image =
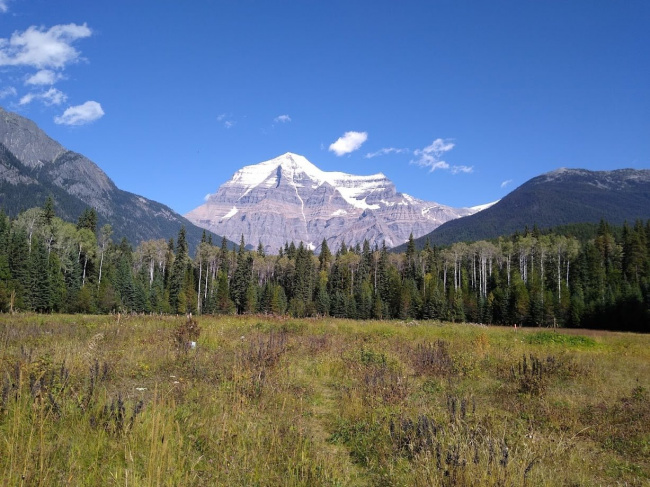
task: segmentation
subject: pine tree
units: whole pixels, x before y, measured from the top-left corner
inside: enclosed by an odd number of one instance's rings
[[[30,287],[29,291],[31,307],[35,312],[49,312],[52,308],[52,288],[50,280],[49,265],[47,251],[41,238],[36,238],[33,240],[32,251],[29,257],[30,263],[29,269]]]
[[[43,213],[44,221],[47,226],[51,225],[53,219],[56,215],[54,205],[54,201],[51,195],[47,197],[47,198],[43,206]]]
[[[245,249],[245,244],[243,235],[242,235],[237,257],[237,264],[233,276],[231,288],[230,290],[232,299],[236,307],[237,313],[241,314],[246,310],[247,304],[247,293],[251,279],[252,263],[253,262],[252,257],[247,255]]]
[[[332,260],[332,255],[328,246],[326,239],[324,238],[321,245],[321,250],[319,256],[319,271],[328,271]]]
[[[186,281],[186,269],[188,265],[189,257],[185,226],[181,227],[177,240],[175,257],[170,275],[169,292],[169,303],[173,312],[182,313],[186,313],[186,302],[185,295],[181,296],[181,293],[184,293],[184,285]]]
[[[24,230],[17,229],[11,234],[8,252],[8,256],[9,272],[13,279],[10,288],[15,294],[15,308],[30,307],[28,292],[30,287],[29,264],[29,250],[27,236]]]
[[[217,285],[217,290],[214,296],[216,301],[214,308],[218,313],[225,314],[230,314],[234,312],[235,308],[234,304],[230,298],[230,293],[227,274],[224,270],[220,270],[218,274]]]
[[[79,230],[84,228],[90,230],[94,234],[96,234],[97,228],[97,214],[94,208],[86,208],[83,212],[78,219],[77,228]]]
[[[219,267],[223,270],[228,278],[230,272],[229,265],[228,253],[227,240],[225,236],[222,239],[220,251],[220,260]]]

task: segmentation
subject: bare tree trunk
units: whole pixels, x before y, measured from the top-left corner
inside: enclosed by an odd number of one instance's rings
[[[102,270],[104,255],[104,250],[102,247],[102,251],[100,259],[100,265],[98,277],[98,289],[99,289],[101,282],[102,274]]]
[[[199,277],[198,282],[197,303],[197,314],[201,314],[201,295],[202,273],[202,263],[199,259]]]
[[[558,252],[557,275],[558,289],[558,302],[560,302],[561,296],[561,255],[559,250]]]
[[[204,290],[204,300],[207,299],[208,282],[209,270],[209,262],[207,262],[206,265],[205,281]]]

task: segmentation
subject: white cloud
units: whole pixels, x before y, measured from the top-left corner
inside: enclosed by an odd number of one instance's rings
[[[341,156],[350,153],[359,149],[363,143],[367,140],[368,136],[367,132],[361,132],[349,131],[329,146],[329,150],[333,152],[338,156]]]
[[[217,121],[223,123],[223,126],[227,129],[229,129],[233,127],[236,123],[236,121],[232,119],[232,115],[230,114],[223,113],[217,116]]]
[[[274,119],[274,123],[284,123],[291,122],[292,120],[290,116],[286,114],[284,114],[279,116]]]
[[[209,193],[205,195],[203,199],[206,203],[208,201],[211,196],[211,194]]]
[[[8,10],[8,6],[9,0],[0,0],[0,13],[6,13]]]
[[[26,85],[52,85],[63,78],[64,76],[51,70],[43,69],[34,74],[28,78],[25,82]]]
[[[63,103],[67,100],[67,95],[55,88],[51,88],[45,92],[37,93],[29,93],[23,96],[19,101],[19,105],[25,105],[30,103],[34,100],[41,100],[47,105],[59,105]]]
[[[511,179],[503,181],[500,185],[501,188],[505,188],[513,182],[513,181],[514,180]]]
[[[92,122],[100,118],[104,115],[104,111],[99,103],[95,101],[88,101],[81,105],[69,107],[61,116],[55,117],[54,121],[58,124],[69,125],[81,125]]]
[[[422,167],[428,167],[430,172],[437,170],[450,170],[451,174],[466,173],[473,173],[473,166],[467,166],[463,165],[457,166],[452,166],[442,159],[444,154],[452,150],[456,145],[448,139],[437,138],[430,145],[422,149],[415,150],[413,154],[419,158],[411,161],[411,164],[415,164]]]
[[[80,53],[71,45],[74,41],[91,36],[92,31],[85,23],[81,25],[74,24],[56,25],[47,30],[43,27],[32,26],[23,32],[14,32],[10,39],[0,39],[0,66],[28,66],[40,69],[46,68],[63,69],[66,65],[79,61]]]
[[[451,172],[452,174],[465,173],[473,173],[474,169],[473,166],[469,166],[462,165],[458,166],[452,166],[451,168]]]
[[[409,149],[403,148],[405,149],[395,148],[391,148],[393,147],[389,148],[383,148],[375,152],[366,154],[365,158],[372,158],[380,156],[387,155],[393,153],[395,154],[406,153],[410,152]]]
[[[449,164],[442,159],[443,155],[454,148],[455,144],[448,140],[437,138],[430,145],[422,149],[416,149],[413,154],[419,158],[410,162],[423,167],[428,167],[431,173],[432,172],[438,169],[449,169]]]
[[[15,96],[17,95],[17,91],[14,87],[10,86],[0,89],[0,99],[7,98],[5,97],[11,96]]]

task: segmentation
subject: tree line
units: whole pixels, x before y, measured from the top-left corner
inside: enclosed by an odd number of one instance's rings
[[[404,253],[390,253],[385,245],[372,247],[367,241],[353,246],[342,245],[333,254],[324,240],[318,255],[302,244],[287,243],[274,255],[266,255],[261,243],[256,250],[247,250],[242,236],[239,248],[228,249],[226,240],[215,242],[205,236],[192,256],[182,228],[176,239],[143,241],[135,248],[125,239],[114,243],[110,224],[97,229],[97,215],[91,208],[84,211],[75,225],[57,218],[50,197],[42,207],[29,209],[12,220],[0,212],[0,311],[13,311],[106,313],[121,312],[216,314],[221,313],[268,313],[300,317],[325,315],[361,319],[435,319],[457,322],[467,321],[488,324],[603,328],[622,330],[650,331],[650,221],[616,228],[602,220],[593,239],[582,240],[566,234],[533,230],[493,240],[438,247],[427,244],[419,251],[411,237]]]

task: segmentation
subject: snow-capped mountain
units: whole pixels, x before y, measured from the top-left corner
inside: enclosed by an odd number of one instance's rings
[[[372,244],[395,246],[407,241],[410,233],[417,237],[428,233],[446,221],[475,213],[478,209],[464,208],[459,209],[420,200],[396,191],[394,184],[382,173],[366,176],[360,176],[337,172],[324,172],[304,157],[293,153],[286,153],[276,158],[240,169],[213,194],[208,196],[205,203],[185,215],[193,223],[236,241],[243,235],[246,242],[254,246],[261,242],[267,251],[274,253],[287,242],[303,242],[311,248],[319,250],[322,240],[326,239],[330,248],[335,250],[343,242],[353,245],[366,239]]]

